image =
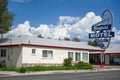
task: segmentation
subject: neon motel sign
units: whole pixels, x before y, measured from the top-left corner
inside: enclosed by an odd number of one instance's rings
[[[114,32],[109,32],[111,31],[105,32],[102,31],[105,30],[110,30],[110,26],[109,28],[110,24],[109,26],[107,25],[99,25],[101,26],[94,27],[93,25],[92,30],[93,31],[101,31],[98,33],[91,33],[89,34],[89,38],[103,38],[114,37]]]
[[[89,39],[92,39],[97,40],[98,44],[99,42],[99,48],[100,46],[103,50],[104,49],[108,48],[111,40],[111,38],[115,36],[115,34],[112,30],[113,22],[113,15],[111,11],[109,10],[105,10],[102,14],[102,21],[101,21],[97,23],[92,26],[92,31],[94,31],[94,33],[89,33]],[[103,68],[104,66],[104,53],[101,53],[100,56],[101,56],[100,67]],[[106,15],[108,18],[105,18]],[[109,18],[108,16],[109,14]]]
[[[89,33],[89,39],[96,39],[99,43],[105,45],[100,47],[104,49],[105,49],[109,46],[111,38],[112,37],[116,36],[114,35],[116,34],[112,31],[113,21],[113,15],[111,11],[109,10],[105,10],[102,14],[102,21],[99,22],[93,25],[91,30],[95,33]],[[107,13],[108,13],[110,17],[106,18],[107,19],[104,18]]]

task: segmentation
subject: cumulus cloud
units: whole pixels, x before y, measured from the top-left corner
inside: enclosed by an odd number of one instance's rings
[[[100,17],[95,15],[96,14],[92,12],[88,12],[90,13],[87,13],[84,17],[80,19],[80,17],[63,16],[61,16],[59,18],[58,25],[54,25],[40,24],[40,26],[38,27],[32,27],[31,28],[30,23],[29,21],[25,21],[23,24],[19,24],[16,28],[11,31],[10,31],[5,35],[10,36],[28,35],[31,35],[36,36],[40,34],[46,38],[49,38],[47,37],[55,39],[67,37],[70,38],[77,37],[81,39],[86,40],[87,37],[88,39],[88,33],[92,30],[90,30],[92,25],[95,23],[100,21],[101,19]]]
[[[16,28],[11,31],[9,31],[6,35],[9,37],[17,36],[24,35],[32,35],[30,31],[29,31],[31,27],[29,21],[25,21],[23,24],[19,24]]]
[[[59,21],[57,22],[60,22],[56,25],[50,25],[44,24],[40,24],[40,26],[36,27],[31,27],[30,23],[29,21],[25,21],[23,24],[19,24],[16,28],[11,31],[10,31],[6,34],[4,35],[8,37],[14,36],[25,35],[39,36],[37,35],[41,34],[43,37],[48,38],[57,39],[61,38],[63,39],[65,37],[72,38],[76,37],[80,39],[82,41],[87,41],[88,39],[88,33],[91,33],[91,26],[96,23],[100,21],[101,21],[101,17],[100,16],[96,16],[95,13],[91,12],[87,13],[83,18],[77,17],[65,16],[61,16],[59,17]],[[115,29],[114,27],[114,30],[116,34],[115,38],[112,39],[112,42],[119,42],[120,44],[120,31]]]
[[[31,1],[29,0],[13,0],[11,1],[23,3],[26,2]]]
[[[64,24],[73,23],[77,22],[80,18],[81,17],[77,17],[65,16],[60,16],[59,19],[59,24]]]
[[[67,28],[63,27],[58,27],[54,28],[52,35],[53,33],[53,38],[56,39],[61,38],[62,40],[65,36],[66,37],[70,38],[70,34],[68,32]]]
[[[115,33],[115,37],[112,38],[111,42],[114,43],[120,43],[120,30],[117,30],[114,26],[113,30]]]
[[[30,32],[35,36],[40,35],[40,34],[44,37],[46,38],[51,37],[52,37],[51,32],[51,28],[49,28],[49,26],[45,24],[41,24],[40,26],[36,28],[34,27],[31,28]]]

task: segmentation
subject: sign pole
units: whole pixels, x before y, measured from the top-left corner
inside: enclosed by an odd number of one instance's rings
[[[101,53],[100,56],[100,68],[104,68],[104,53]]]

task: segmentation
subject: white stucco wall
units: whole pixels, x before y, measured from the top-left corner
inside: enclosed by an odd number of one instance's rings
[[[6,65],[5,63],[5,65],[8,67],[14,67],[18,68],[22,66],[22,57],[21,53],[22,49],[20,46],[15,46],[13,47],[6,47],[0,48],[1,49],[6,49],[6,57],[1,57],[0,61],[1,59],[1,61],[4,60],[5,60]]]
[[[15,67],[17,68],[22,67],[23,64],[63,64],[64,59],[67,58],[68,58],[68,52],[73,52],[73,61],[75,61],[75,56],[76,52],[81,53],[80,57],[81,57],[80,60],[81,61],[83,61],[82,58],[83,58],[82,55],[83,55],[82,53],[88,53],[88,61],[84,61],[85,62],[89,62],[89,53],[88,51],[74,50],[66,49],[50,48],[35,47],[33,46],[14,46],[10,47],[6,47],[0,48],[1,49],[6,49],[6,57],[1,58],[0,56],[0,60],[5,60],[7,68],[8,67]],[[48,50],[53,51],[53,58],[46,58],[42,57],[42,51],[44,50]],[[32,54],[32,49],[36,49],[36,53],[34,54]]]
[[[75,56],[75,52],[86,53],[88,53],[88,61],[84,61],[87,62],[89,62],[89,52],[87,51],[71,50],[69,49],[57,49],[53,48],[53,49],[48,48],[44,48],[29,46],[24,46],[22,50],[22,63],[25,64],[30,64],[28,63],[33,64],[31,63],[35,64],[33,63],[44,64],[62,64],[65,58],[68,58],[68,52],[74,52],[74,58]],[[42,55],[42,51],[45,50],[49,50],[53,51],[53,58],[43,58]],[[32,54],[32,49],[36,49],[36,54]],[[82,60],[82,53],[81,55],[81,62]]]
[[[58,64],[63,63],[63,59],[66,58],[67,58],[67,51],[63,50],[51,49],[42,48],[36,47],[24,47],[23,50],[23,54],[22,63],[52,63],[56,64],[54,63]],[[53,52],[53,58],[43,58],[42,55],[42,51],[45,50],[52,50]],[[36,54],[32,54],[32,49],[36,49]]]

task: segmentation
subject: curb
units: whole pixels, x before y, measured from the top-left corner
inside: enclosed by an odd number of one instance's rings
[[[120,68],[112,68],[110,69],[100,69],[86,70],[64,70],[60,71],[62,70],[53,71],[49,71],[37,72],[32,72],[20,73],[12,71],[0,71],[0,77],[4,77],[15,76],[19,76],[32,75],[38,75],[51,74],[57,74],[70,73],[76,73],[89,72],[94,72],[107,71],[113,71],[120,70]]]

